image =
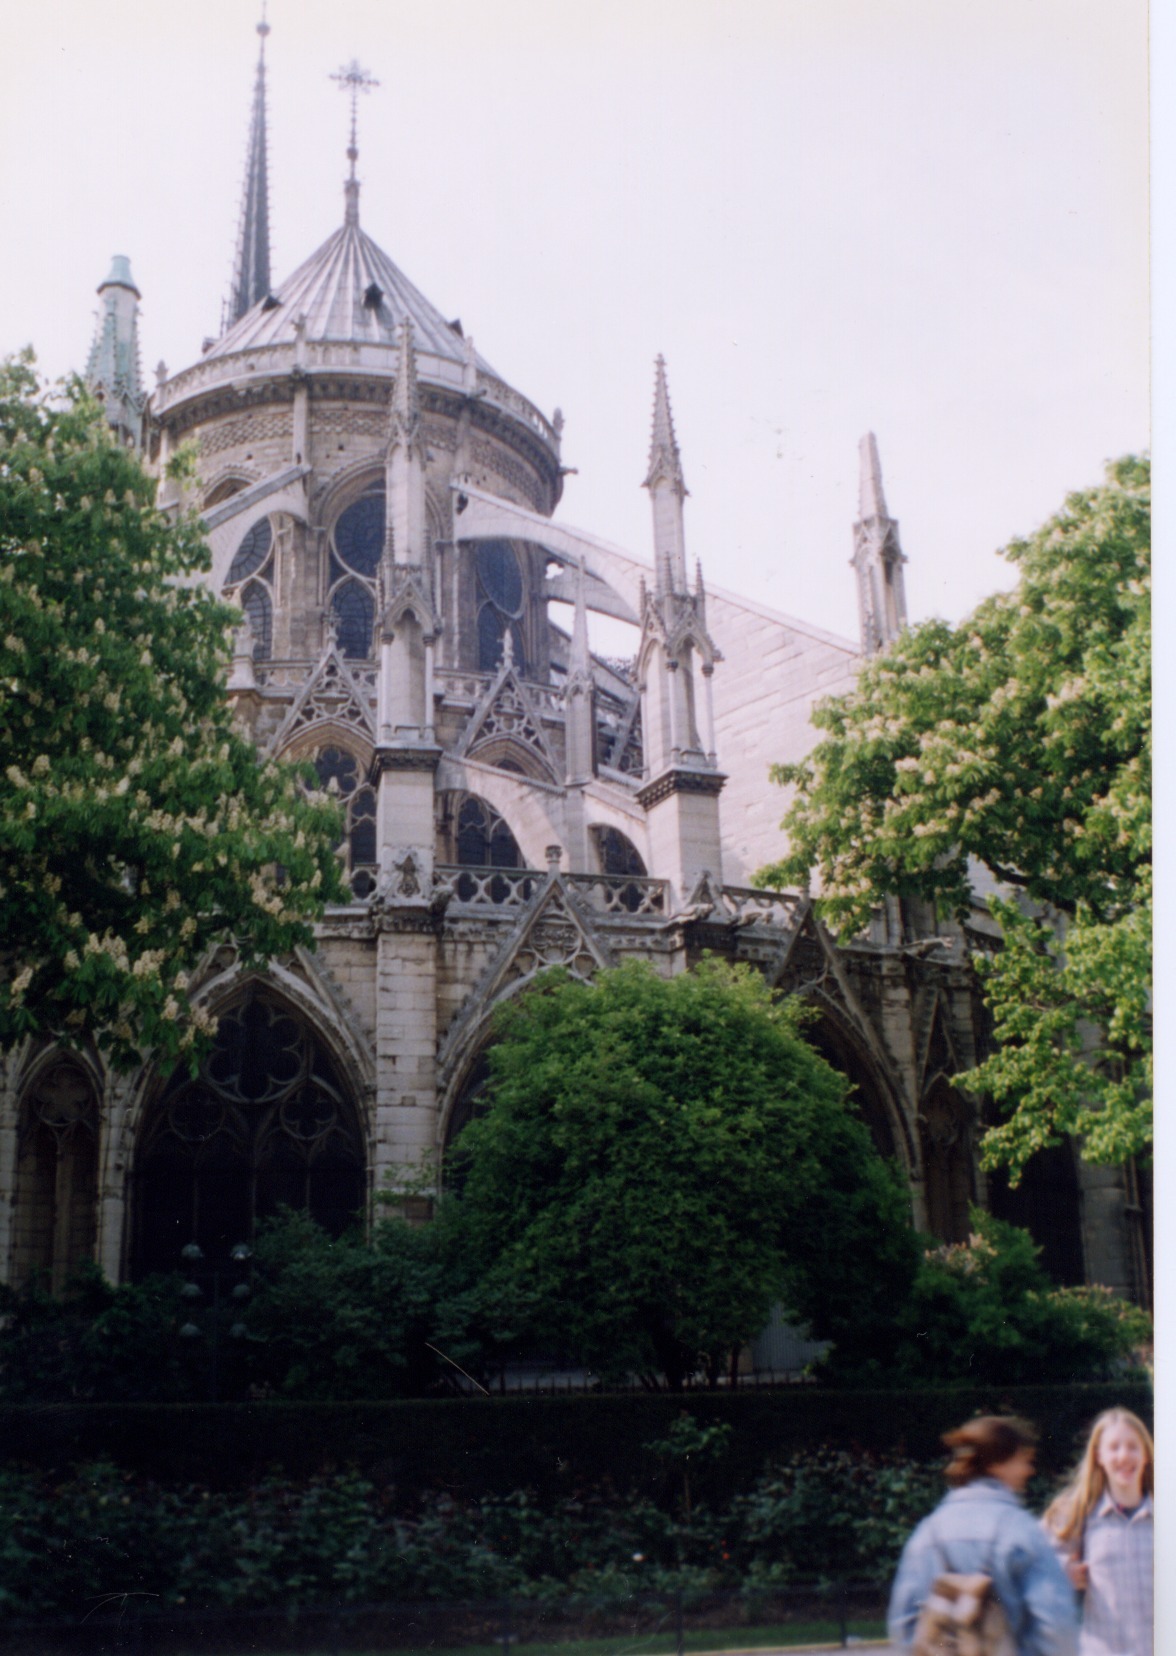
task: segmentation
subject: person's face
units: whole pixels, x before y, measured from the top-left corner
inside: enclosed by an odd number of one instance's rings
[[[1106,1476],[1113,1495],[1121,1500],[1124,1494],[1138,1500],[1141,1493],[1142,1479],[1146,1463],[1146,1450],[1137,1432],[1126,1423],[1111,1423],[1101,1434],[1096,1455],[1097,1463]]]
[[[1031,1445],[1022,1445],[1009,1459],[991,1468],[991,1475],[1003,1483],[1016,1494],[1022,1493],[1035,1470],[1035,1448]]]

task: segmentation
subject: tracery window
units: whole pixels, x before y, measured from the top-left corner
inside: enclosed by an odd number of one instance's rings
[[[647,874],[646,865],[632,842],[618,830],[609,826],[596,826],[594,833],[601,872],[609,876],[643,879]],[[635,883],[621,890],[620,901],[629,912],[637,912],[645,900],[646,891]]]
[[[365,782],[357,756],[346,750],[332,745],[320,749],[312,761],[321,786],[328,789],[332,784],[346,808],[345,829],[339,848],[344,862],[344,876],[356,899],[366,899],[375,888],[378,863],[377,838],[377,806],[375,790]]]
[[[340,1235],[362,1209],[365,1197],[365,1156],[358,1117],[322,1044],[297,1016],[262,992],[255,992],[221,1019],[215,1043],[194,1079],[181,1064],[144,1122],[136,1157],[133,1259],[134,1277],[176,1269],[181,1248],[195,1239],[212,1265],[226,1262],[234,1245],[252,1239],[257,1222],[285,1205],[308,1213],[333,1235]]]
[[[336,620],[339,652],[349,659],[371,659],[376,606],[375,581],[384,545],[386,505],[384,489],[376,488],[355,500],[340,513],[331,531],[328,571],[329,606]]]
[[[19,1118],[14,1215],[14,1276],[21,1283],[37,1272],[46,1274],[51,1291],[59,1291],[72,1271],[93,1255],[96,1234],[98,1102],[90,1080],[78,1065],[66,1059],[42,1071],[25,1096]]]
[[[524,866],[520,849],[507,823],[487,802],[475,796],[469,796],[463,801],[458,814],[456,836],[457,863],[467,867],[490,867],[516,869]]]
[[[255,661],[269,660],[272,654],[273,612],[274,538],[270,519],[264,518],[253,525],[245,534],[232,561],[224,589],[224,595],[236,601],[249,620],[253,635],[253,657]]]
[[[478,594],[477,625],[479,671],[495,672],[502,660],[504,635],[510,631],[514,663],[521,674],[526,671],[525,651],[521,624],[525,597],[523,580],[517,556],[507,541],[487,541],[476,544],[475,565]]]

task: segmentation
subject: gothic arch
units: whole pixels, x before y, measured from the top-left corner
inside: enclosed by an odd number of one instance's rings
[[[442,1176],[444,1172],[444,1162],[465,1127],[477,1112],[479,1099],[484,1092],[489,1078],[488,1053],[493,1044],[487,1022],[476,1033],[467,1051],[467,1056],[444,1093],[438,1115],[437,1147],[441,1158]]]
[[[914,1171],[915,1159],[909,1133],[893,1089],[872,1056],[846,1023],[822,997],[807,997],[819,1008],[818,1015],[803,1027],[804,1038],[837,1070],[853,1084],[852,1098],[880,1153],[889,1158],[897,1159],[909,1175]]]
[[[94,1256],[97,1233],[98,1182],[101,1082],[83,1056],[53,1048],[40,1052],[26,1069],[19,1093],[10,1278],[19,1283],[40,1272],[53,1292],[59,1291],[73,1270]]]
[[[315,503],[315,519],[322,530],[328,531],[347,507],[366,494],[384,491],[386,484],[386,471],[382,458],[367,455],[350,463],[327,480]]]
[[[510,870],[521,869],[526,866],[518,840],[504,816],[485,797],[470,791],[456,790],[445,795],[437,860],[452,865],[473,868],[495,867]]]
[[[256,477],[238,466],[231,466],[214,473],[206,485],[202,501],[202,510],[205,511],[222,504],[257,481]]]
[[[181,1247],[195,1239],[212,1262],[226,1258],[234,1243],[251,1241],[257,1223],[284,1205],[307,1211],[335,1235],[366,1210],[369,1155],[363,1108],[337,1055],[336,1044],[269,978],[244,973],[223,998],[217,1037],[194,1078],[182,1062],[166,1077],[158,1076],[140,1110],[134,1133],[130,1245],[131,1276],[174,1268]]]
[[[932,1077],[925,1087],[919,1113],[919,1135],[928,1231],[940,1241],[952,1243],[965,1241],[970,1231],[969,1205],[977,1200],[972,1126],[974,1113],[946,1076],[941,1072]]]

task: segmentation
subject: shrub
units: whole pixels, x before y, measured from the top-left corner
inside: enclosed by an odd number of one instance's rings
[[[914,1385],[961,1381],[1002,1385],[1100,1380],[1139,1370],[1133,1353],[1150,1338],[1150,1319],[1142,1311],[1101,1288],[1053,1288],[1040,1262],[1039,1251],[1027,1232],[974,1208],[972,1214],[973,1232],[965,1243],[933,1247],[925,1252],[907,1305],[898,1313],[903,1336],[896,1355],[897,1375]],[[836,1374],[837,1353],[829,1367]]]

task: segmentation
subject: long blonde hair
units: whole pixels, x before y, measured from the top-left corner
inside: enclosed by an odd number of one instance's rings
[[[1133,1412],[1122,1408],[1112,1408],[1100,1414],[1093,1424],[1083,1455],[1069,1483],[1050,1505],[1044,1516],[1045,1525],[1062,1541],[1070,1541],[1080,1535],[1090,1514],[1101,1499],[1107,1487],[1106,1475],[1097,1460],[1102,1436],[1109,1427],[1116,1425],[1129,1428],[1138,1436],[1146,1457],[1141,1480],[1141,1492],[1145,1497],[1153,1492],[1154,1444],[1147,1427]]]

